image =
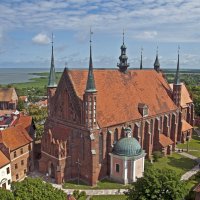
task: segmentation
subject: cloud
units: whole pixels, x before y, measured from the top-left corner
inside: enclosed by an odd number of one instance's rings
[[[142,39],[146,40],[153,39],[158,35],[157,31],[143,31],[143,32],[138,34],[138,35],[135,36],[135,38]]]
[[[48,44],[50,43],[50,39],[47,35],[43,33],[40,33],[38,34],[32,38],[32,40],[34,43],[43,45]]]
[[[199,2],[196,0],[185,1],[187,0],[167,0],[163,1],[147,0],[143,0],[139,1],[135,0],[130,1],[118,0],[112,0],[108,1],[102,0],[96,0],[92,1],[88,0],[54,0],[48,1],[44,0],[36,1],[30,1],[18,0],[14,3],[3,1],[0,4],[0,23],[4,30],[5,29],[26,28],[30,30],[36,29],[40,30],[44,29],[57,30],[68,30],[75,31],[75,34],[82,39],[86,38],[81,33],[92,25],[98,31],[104,32],[108,34],[118,34],[124,26],[130,34],[136,31],[141,34],[138,39],[152,40],[156,37],[160,41],[166,41],[166,37],[170,41],[200,41],[199,35],[195,33],[200,32],[200,9]],[[181,39],[180,34],[182,34]]]

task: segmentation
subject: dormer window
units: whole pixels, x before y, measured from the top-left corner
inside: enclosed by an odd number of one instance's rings
[[[143,103],[139,103],[138,105],[138,109],[140,113],[142,116],[143,117],[147,117],[148,115],[148,113],[149,109],[147,105]]]

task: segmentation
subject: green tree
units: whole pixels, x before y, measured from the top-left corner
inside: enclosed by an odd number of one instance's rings
[[[167,169],[156,169],[153,167],[149,167],[144,173],[144,177],[140,178],[137,179],[137,182],[133,183],[132,185],[126,194],[128,196],[127,200],[183,200],[187,193],[186,184],[186,183],[182,181],[180,181],[180,177],[175,171]]]
[[[3,200],[14,200],[14,196],[13,196],[12,192],[9,191],[4,189],[0,188],[0,199]]]
[[[37,178],[27,178],[21,182],[17,182],[12,184],[12,189],[14,196],[16,199],[25,200],[66,200],[66,194],[61,190],[54,188],[51,184],[43,182],[41,179]]]
[[[17,110],[21,111],[25,109],[25,108],[23,100],[19,99],[18,102],[17,106]]]

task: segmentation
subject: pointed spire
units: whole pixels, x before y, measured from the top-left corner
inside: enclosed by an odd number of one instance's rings
[[[158,47],[157,45],[156,58],[154,64],[154,69],[157,71],[161,70],[160,69],[160,65],[158,57]]]
[[[94,77],[93,70],[92,54],[92,49],[91,45],[92,41],[91,39],[93,32],[91,31],[91,27],[90,30],[90,51],[89,66],[88,77],[87,81],[86,90],[84,91],[89,92],[94,92],[98,91],[96,90]]]
[[[54,61],[53,45],[53,32],[52,34],[52,48],[51,63],[50,73],[49,76],[48,87],[57,87],[56,80],[55,70]]]
[[[179,54],[180,46],[178,46],[178,55],[177,68],[175,77],[174,82],[174,84],[179,85],[180,84],[180,80],[179,69]]]
[[[142,47],[141,49],[141,57],[140,66],[140,70],[143,69],[142,57],[143,49]]]

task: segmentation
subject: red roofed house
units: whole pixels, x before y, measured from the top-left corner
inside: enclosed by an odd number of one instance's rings
[[[18,101],[18,97],[14,88],[0,88],[0,110],[15,110],[17,106]]]
[[[24,179],[27,173],[33,169],[33,150],[32,152],[33,145],[33,141],[26,130],[25,129],[21,124],[20,124],[13,126],[1,131],[0,132],[0,149],[7,157],[10,160],[11,168],[12,181],[16,181]]]
[[[125,129],[129,127],[134,138],[138,141],[141,148],[145,150],[147,156],[149,159],[154,151],[161,151],[165,154],[170,154],[175,148],[177,141],[184,141],[182,130],[189,130],[184,125],[183,118],[192,128],[194,119],[194,107],[192,100],[189,102],[190,97],[184,85],[179,82],[179,58],[177,67],[176,76],[172,89],[163,76],[157,54],[154,66],[154,70],[143,70],[141,58],[141,70],[128,69],[129,65],[127,62],[126,47],[123,42],[121,49],[120,63],[118,65],[119,69],[93,69],[91,50],[90,45],[90,53],[89,70],[85,70],[75,69],[71,70],[65,69],[57,87],[55,79],[55,73],[53,51],[52,45],[52,56],[48,87],[48,117],[45,124],[45,131],[42,138],[41,149],[41,158],[39,164],[39,170],[44,174],[48,173],[57,183],[61,183],[67,180],[80,178],[83,181],[91,185],[95,185],[98,180],[110,176],[112,162],[110,155],[116,156],[112,154],[114,148],[117,144],[117,152],[121,152],[122,150],[128,154],[130,149],[135,149],[131,146],[137,142],[132,142],[127,150],[125,143],[119,145],[120,139],[125,137]],[[116,173],[125,174],[119,169],[126,170],[126,165],[119,166],[116,162],[116,166],[112,166],[112,174],[119,178]],[[188,107],[185,109],[181,108],[183,103]],[[135,174],[134,179],[139,176]],[[143,168],[142,163],[139,167]]]

